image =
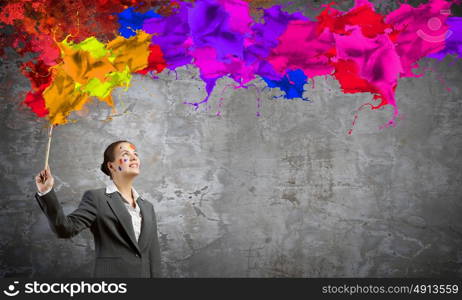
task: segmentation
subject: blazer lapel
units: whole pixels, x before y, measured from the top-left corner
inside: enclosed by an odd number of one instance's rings
[[[130,215],[125,206],[122,199],[118,192],[106,194],[108,196],[107,201],[113,212],[115,214],[136,250],[141,254],[140,248],[136,239]],[[139,237],[141,238],[142,231]]]
[[[143,199],[139,197],[137,200],[137,202],[140,208],[142,216],[141,229],[140,235],[138,241],[139,248],[142,250],[147,246],[149,245],[149,241],[150,241],[149,237],[152,235],[153,225],[153,217],[152,210],[149,205],[147,205]]]

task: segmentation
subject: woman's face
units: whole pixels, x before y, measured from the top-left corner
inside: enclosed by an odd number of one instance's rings
[[[114,158],[115,156],[114,162],[110,162],[109,165],[114,175],[117,176],[117,174],[124,175],[133,175],[135,176],[139,174],[140,170],[140,160],[135,146],[131,144],[126,142],[121,142],[123,143],[118,144],[114,150]]]

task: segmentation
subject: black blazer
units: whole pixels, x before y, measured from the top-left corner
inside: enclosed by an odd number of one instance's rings
[[[90,190],[85,192],[78,208],[66,217],[53,189],[48,193],[42,196],[35,194],[38,204],[47,217],[52,231],[60,238],[71,238],[84,229],[89,227],[94,236],[95,246],[95,261],[93,277],[161,277],[160,251],[155,211],[151,203],[139,197],[136,201],[140,208],[142,216],[141,229],[138,243],[136,239],[130,215],[124,204],[120,194],[116,192],[108,194],[104,189]]]

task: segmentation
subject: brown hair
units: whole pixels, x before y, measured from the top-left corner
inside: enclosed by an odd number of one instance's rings
[[[115,160],[115,156],[114,151],[118,144],[126,142],[132,144],[128,141],[124,140],[120,140],[110,144],[105,150],[104,153],[104,159],[102,164],[101,165],[101,171],[112,179],[111,173],[107,165],[108,162],[112,162]]]

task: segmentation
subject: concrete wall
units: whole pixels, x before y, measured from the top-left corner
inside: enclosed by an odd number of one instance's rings
[[[66,213],[72,212],[78,205],[84,191],[105,186],[106,178],[99,168],[105,146],[118,139],[128,139],[137,146],[142,160],[141,173],[134,186],[156,209],[164,264],[167,277],[367,277],[462,276],[462,155],[461,62],[448,58],[440,63],[425,59],[422,65],[436,70],[421,79],[401,79],[396,94],[403,117],[395,128],[377,129],[393,115],[391,109],[361,111],[352,135],[348,135],[355,109],[371,98],[369,94],[348,95],[341,93],[337,81],[318,77],[314,86],[306,85],[306,96],[312,101],[272,99],[281,92],[267,89],[260,93],[261,107],[257,109],[256,89],[223,89],[231,80],[220,80],[208,106],[203,106],[196,111],[182,102],[202,98],[206,93],[195,68],[181,69],[177,74],[165,72],[158,80],[135,75],[130,91],[117,90],[114,97],[120,114],[105,122],[111,111],[105,104],[94,102],[88,112],[72,115],[79,122],[58,127],[54,132],[50,160],[58,195]],[[45,123],[19,104],[29,88],[28,81],[16,72],[19,59],[10,52],[1,65],[0,108],[0,221],[0,277],[33,277],[42,276],[63,277],[92,276],[94,244],[91,232],[86,230],[70,240],[59,240],[52,232],[33,195],[36,190],[33,177],[43,167],[46,142]]]

